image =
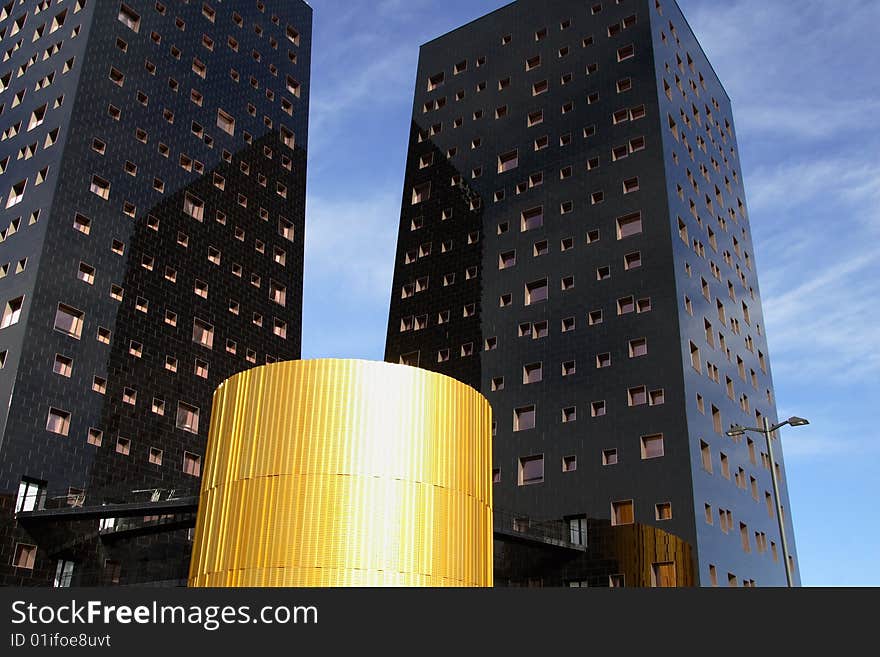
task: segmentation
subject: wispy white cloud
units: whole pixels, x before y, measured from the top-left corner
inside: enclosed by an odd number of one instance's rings
[[[395,184],[368,196],[342,195],[335,197],[311,195],[308,202],[304,273],[303,354],[305,358],[328,357],[382,359],[386,334],[388,305],[390,297],[400,208],[400,192]]]
[[[795,138],[810,140],[818,140],[833,137],[839,134],[841,130],[847,130],[864,121],[865,117],[875,115],[880,109],[880,101],[873,99],[855,99],[845,105],[830,98],[811,99],[810,102],[797,102],[797,98],[792,98],[789,92],[784,91],[770,94],[762,94],[759,102],[749,103],[741,103],[741,109],[736,112],[736,126],[740,132],[746,130],[764,134],[770,134],[774,139]]]
[[[763,305],[774,370],[777,376],[814,377],[828,385],[856,380],[877,382],[880,374],[880,352],[865,347],[874,340],[880,317],[880,307],[870,301],[880,297],[880,269],[875,246],[880,228],[875,212],[880,196],[880,186],[875,187],[865,181],[880,182],[880,171],[875,164],[861,163],[849,168],[841,161],[834,160],[771,167],[765,172],[757,171],[755,177],[758,183],[752,186],[753,217],[775,220],[774,229],[764,232],[766,241],[756,243],[762,277]]]
[[[863,27],[880,21],[880,3],[867,0],[801,0],[794,12],[790,3],[761,0],[678,0],[732,99],[761,283],[766,327],[776,386],[806,394],[806,381],[820,382],[827,395],[847,390],[854,381],[874,386],[880,381],[880,356],[867,347],[875,339],[880,312],[871,301],[880,295],[880,272],[875,245],[880,233],[880,164],[876,157],[880,136],[863,128],[866,118],[880,111],[880,81],[872,68],[880,56],[880,42]]]
[[[788,461],[799,460],[828,459],[829,452],[842,453],[853,455],[863,453],[867,443],[844,437],[833,437],[816,433],[808,434],[802,430],[784,435],[784,451],[785,457]]]
[[[862,459],[880,456],[880,433],[869,418],[844,417],[841,413],[840,403],[833,399],[819,397],[807,409],[801,405],[789,408],[782,404],[779,408],[779,418],[786,418],[794,415],[807,416],[811,424],[805,427],[781,429],[781,436],[785,456],[791,465],[792,460],[803,461],[819,460],[827,463],[830,454],[846,454],[849,458]]]
[[[807,205],[811,205],[811,215],[821,212],[824,207],[832,208],[844,205],[863,212],[880,201],[880,162],[873,153],[850,152],[835,154],[831,157],[816,157],[811,159],[781,160],[767,160],[747,172],[746,181],[750,207],[753,214],[767,214],[785,212]],[[867,219],[873,219],[876,214],[872,211]],[[859,204],[869,204],[860,209]],[[868,221],[865,225],[871,225],[874,221]],[[821,201],[820,205],[816,206],[815,201]]]
[[[880,373],[880,352],[870,347],[876,340],[880,311],[870,300],[880,298],[880,278],[874,255],[865,254],[854,258],[838,257],[798,284],[787,289],[772,290],[764,297],[764,308],[775,374],[819,381],[825,386],[836,383],[850,384],[856,381],[876,382]]]
[[[359,298],[361,302],[368,300],[376,305],[376,313],[388,302],[394,264],[397,228],[399,224],[400,202],[399,190],[386,189],[371,197],[362,198],[313,196],[309,198],[305,250],[305,283],[311,288],[324,290],[328,293]]]
[[[790,2],[769,2],[765,0],[733,0],[723,3],[701,0],[679,0],[683,9],[733,101],[736,123],[740,131],[761,132],[763,137],[778,140],[793,138],[811,140],[836,136],[840,130],[858,125],[878,109],[878,81],[871,64],[879,55],[876,37],[865,26],[880,22],[880,4],[872,0],[841,0],[831,3],[820,0],[800,0],[795,11]]]

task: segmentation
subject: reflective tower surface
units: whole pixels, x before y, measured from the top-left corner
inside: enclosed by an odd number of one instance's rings
[[[451,375],[483,392],[493,405],[495,505],[529,522],[558,520],[580,528],[582,521],[653,525],[691,544],[700,585],[785,585],[783,556],[773,505],[769,458],[760,443],[724,435],[731,424],[757,425],[776,414],[752,238],[729,98],[674,0],[622,0],[590,3],[571,0],[519,0],[424,45],[420,52],[385,358]],[[530,573],[527,581],[511,570],[507,583],[578,584],[576,568],[556,578]],[[781,449],[776,448],[784,508],[789,509]],[[655,581],[668,581],[665,563],[657,563]]]
[[[129,503],[199,492],[213,389],[229,376],[260,364],[299,357],[311,26],[311,8],[299,0],[177,2],[145,0],[17,0],[0,6],[0,291],[2,375],[0,379],[0,583],[14,585],[180,583],[186,581],[191,543],[186,530],[142,537],[140,525],[171,520],[165,517],[61,523],[23,523],[12,514],[43,508]]]

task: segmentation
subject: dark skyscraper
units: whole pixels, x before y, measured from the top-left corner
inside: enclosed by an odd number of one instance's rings
[[[684,539],[693,549],[697,581],[704,585],[784,585],[786,581],[768,458],[763,443],[724,434],[733,425],[758,426],[776,413],[752,241],[730,101],[674,0],[622,0],[594,3],[569,0],[520,0],[424,45],[420,54],[385,358],[449,374],[481,390],[494,408],[495,505],[525,521],[563,520],[579,528],[584,518],[655,526]],[[783,506],[789,516],[781,449],[776,448]],[[656,581],[675,581],[675,573],[656,563]],[[790,517],[785,517],[791,553],[795,552]]]
[[[186,530],[141,537],[137,523],[109,519],[30,526],[13,518],[15,512],[69,505],[93,506],[198,492],[213,390],[229,376],[258,364],[300,357],[303,243],[312,8],[299,0],[193,1],[16,0],[0,6],[0,231],[0,490],[3,494],[0,527],[0,584],[177,583],[186,579],[190,548]]]

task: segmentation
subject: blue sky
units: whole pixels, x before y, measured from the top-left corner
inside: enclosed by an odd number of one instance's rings
[[[733,101],[780,417],[803,415],[813,425],[784,433],[788,483],[804,585],[880,585],[880,572],[875,563],[880,547],[875,476],[880,475],[880,433],[871,418],[870,398],[880,395],[880,353],[871,346],[880,335],[880,133],[874,127],[880,106],[880,43],[875,28],[880,22],[880,4],[874,0],[679,0],[680,5]],[[422,43],[507,3],[493,0],[311,0],[315,11],[310,129],[304,308],[303,357],[354,357],[382,360],[418,49]]]

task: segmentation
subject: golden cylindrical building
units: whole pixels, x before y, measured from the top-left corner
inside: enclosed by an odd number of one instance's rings
[[[493,586],[493,564],[491,410],[487,400],[472,388],[443,375],[407,366],[352,360],[319,360],[278,363],[243,372],[225,381],[215,393],[189,580],[190,586],[321,586]]]

